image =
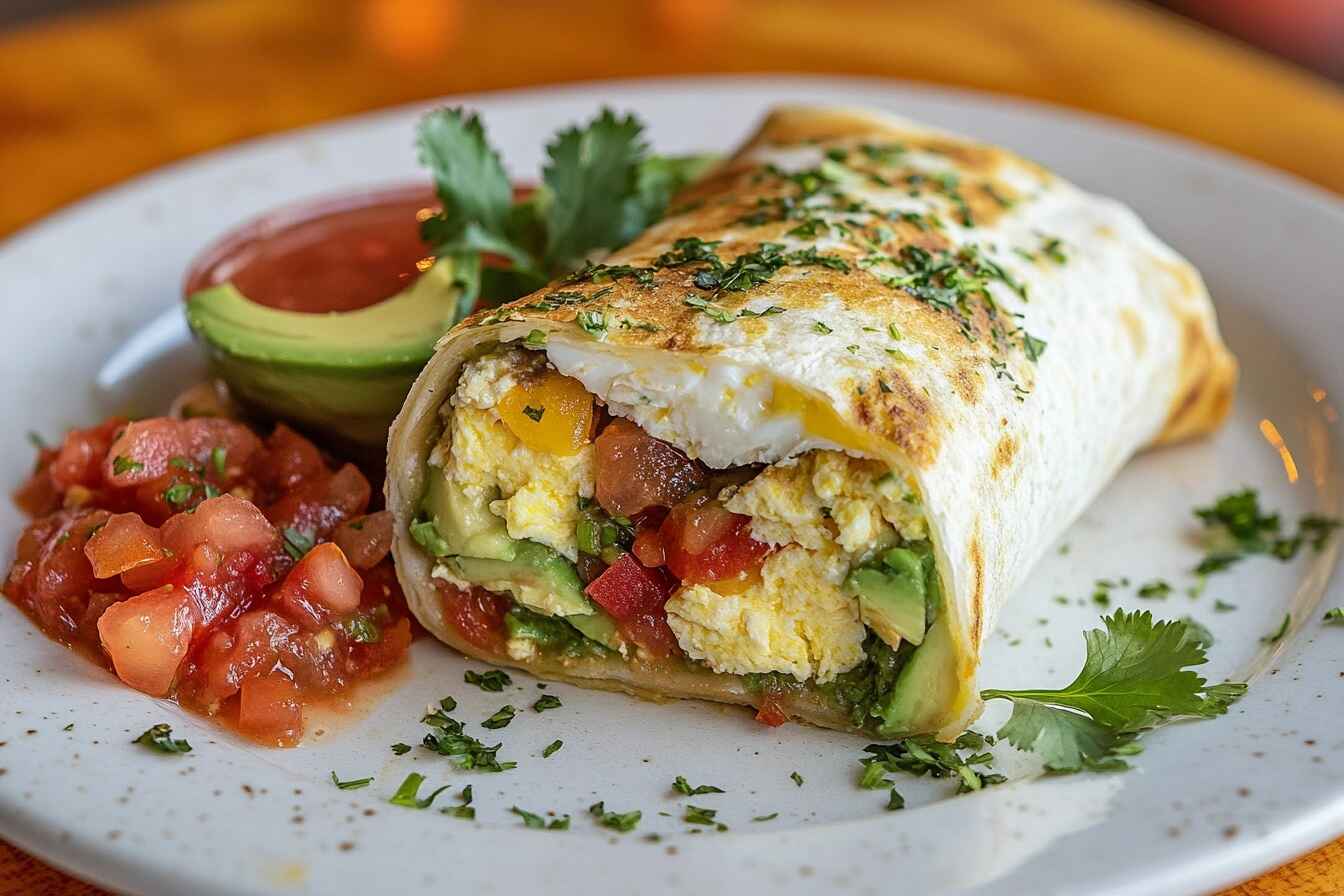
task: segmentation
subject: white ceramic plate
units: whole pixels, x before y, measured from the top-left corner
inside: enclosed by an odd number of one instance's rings
[[[797,726],[766,730],[744,712],[688,703],[661,706],[552,684],[563,710],[521,714],[499,739],[518,769],[501,775],[457,772],[442,757],[391,754],[392,742],[419,742],[422,707],[447,693],[458,697],[461,719],[482,719],[504,702],[529,705],[539,692],[524,674],[502,695],[463,685],[464,662],[436,643],[417,642],[410,667],[374,705],[290,752],[260,749],[128,688],[37,633],[7,601],[0,608],[0,835],[92,881],[143,894],[454,892],[826,892],[1167,894],[1205,891],[1246,877],[1344,832],[1344,631],[1321,627],[1322,607],[1344,603],[1339,586],[1327,591],[1334,550],[1285,564],[1260,557],[1212,580],[1204,596],[1143,603],[1121,589],[1115,602],[1202,620],[1216,635],[1209,677],[1252,677],[1251,693],[1226,718],[1159,731],[1130,773],[1031,779],[1031,762],[1002,747],[1000,766],[1019,780],[977,795],[953,797],[947,781],[901,782],[910,810],[885,813],[885,794],[854,786],[863,740]],[[1215,439],[1136,459],[1067,535],[1068,554],[1052,550],[1006,611],[981,673],[983,686],[1020,687],[1067,682],[1082,659],[1082,631],[1099,620],[1089,595],[1097,577],[1167,578],[1183,587],[1196,557],[1190,508],[1247,483],[1290,520],[1308,509],[1339,512],[1336,398],[1344,389],[1337,335],[1344,331],[1344,209],[1336,199],[1284,176],[1175,139],[1041,106],[869,80],[721,78],[596,85],[455,99],[480,109],[513,174],[534,176],[546,135],[606,104],[639,112],[662,152],[730,148],[774,101],[812,100],[883,107],[1020,150],[1088,188],[1122,198],[1205,273],[1244,375],[1234,418]],[[355,186],[419,176],[411,144],[415,107],[255,142],[167,169],[81,203],[1,245],[0,413],[12,423],[0,443],[0,476],[17,485],[31,461],[26,428],[51,436],[115,410],[153,410],[200,366],[171,309],[190,256],[229,227],[278,203]],[[475,786],[477,823],[390,806],[385,800],[412,769],[436,785]],[[669,782],[678,774],[728,790],[693,802],[717,808],[731,831],[689,834]],[[188,757],[157,756],[127,741],[160,720],[196,745]],[[640,830],[622,837],[595,825],[585,809],[600,798],[613,810],[642,809]],[[572,814],[569,833],[525,831],[509,806]],[[11,546],[22,522],[9,506],[0,509],[0,543]],[[328,773],[377,779],[369,789],[346,792],[331,786]],[[1295,626],[1278,644],[1261,643],[1289,611]],[[977,726],[991,732],[1004,717],[998,707]],[[538,754],[555,737],[566,746],[549,760]],[[1215,613],[1216,598],[1240,609]]]

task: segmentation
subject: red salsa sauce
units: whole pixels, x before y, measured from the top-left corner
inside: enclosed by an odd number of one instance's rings
[[[376,304],[404,291],[434,260],[429,246],[420,238],[420,223],[441,208],[433,190],[429,186],[407,185],[297,204],[260,217],[221,239],[201,256],[187,276],[185,295],[229,281],[251,301],[276,309],[305,313],[349,312]],[[515,198],[525,198],[534,188],[520,185],[514,189]],[[486,263],[502,266],[505,260],[486,257]]]
[[[263,216],[229,235],[206,252],[188,276],[186,294],[228,281],[252,301],[277,309],[308,313],[347,312],[376,304],[406,289],[433,260],[419,233],[420,220],[438,210],[437,201],[431,188],[417,185],[356,194],[298,205]]]
[[[161,418],[133,421],[114,418],[92,428],[71,431],[58,447],[40,449],[35,471],[14,497],[32,519],[20,539],[3,591],[47,634],[106,665],[125,683],[154,697],[173,697],[186,708],[233,722],[243,735],[267,745],[293,746],[303,734],[303,705],[331,698],[403,662],[412,637],[412,624],[389,557],[393,525],[388,511],[369,512],[371,485],[356,466],[332,464],[312,442],[282,424],[263,438],[241,422],[217,417]]]

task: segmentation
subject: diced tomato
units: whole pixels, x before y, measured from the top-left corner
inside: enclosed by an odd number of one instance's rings
[[[477,647],[488,650],[500,650],[507,639],[504,619],[513,602],[507,597],[491,593],[480,588],[461,589],[441,579],[435,579],[434,584],[440,594],[446,622],[467,641]]]
[[[269,487],[277,491],[287,491],[309,480],[325,477],[328,471],[320,452],[313,443],[284,424],[279,422],[271,435],[266,439],[264,456],[260,460],[257,467],[258,477]]]
[[[371,569],[387,557],[392,545],[394,521],[391,512],[384,510],[347,521],[339,525],[332,534],[332,539],[342,550],[351,564],[357,569],[364,570]]]
[[[265,677],[249,679],[241,685],[238,724],[241,732],[257,741],[277,746],[291,746],[297,743],[302,733],[302,706],[299,689],[294,682],[278,673],[273,673]]]
[[[664,605],[676,586],[675,580],[662,568],[650,568],[643,565],[631,554],[624,554],[586,587],[585,592],[592,600],[618,621],[632,619],[641,615],[662,613]]]
[[[92,488],[100,486],[103,481],[103,463],[113,442],[126,424],[123,418],[113,418],[95,427],[69,432],[48,468],[50,479],[60,491],[64,491],[76,485]]]
[[[649,614],[637,616],[618,624],[618,630],[625,639],[637,645],[640,649],[642,658],[658,660],[681,656],[682,651],[673,632],[667,622],[666,613]]]
[[[291,528],[315,540],[326,539],[340,523],[363,514],[367,508],[371,495],[371,489],[367,480],[353,464],[346,464],[333,475],[305,482],[291,491],[267,509],[267,516],[278,529]]]
[[[229,495],[223,495],[200,503],[194,512],[178,514],[167,521],[160,529],[163,545],[179,557],[187,557],[197,545],[208,543],[223,553],[248,551],[260,554],[272,552],[279,549],[279,535],[266,517],[254,504]]]
[[[291,641],[300,636],[300,630],[277,613],[267,610],[254,610],[242,615],[230,626],[214,633],[206,642],[196,658],[193,679],[189,684],[189,695],[197,705],[209,708],[236,694],[245,679],[266,673],[280,662],[282,650],[286,650]]]
[[[780,706],[776,695],[768,690],[762,694],[755,717],[757,721],[770,727],[778,727],[789,721],[789,717]]]
[[[114,514],[90,538],[84,547],[85,554],[92,565],[94,576],[100,579],[106,579],[148,564],[152,564],[164,559],[164,553],[158,529],[147,525],[136,513]]]
[[[331,617],[351,613],[359,606],[363,585],[359,575],[350,565],[337,544],[328,542],[315,547],[302,558],[288,574],[274,597],[276,605],[287,618],[309,630],[317,630]]]
[[[734,578],[758,570],[771,549],[769,545],[752,538],[749,531],[751,517],[732,513],[716,502],[701,496],[675,506],[659,529],[668,569],[682,581],[701,583]]]
[[[63,511],[31,525],[21,539],[6,592],[35,614],[43,628],[62,639],[68,639],[75,634],[86,609],[89,595],[95,584],[93,570],[83,550],[90,534],[108,519],[106,511]]]
[[[628,517],[653,506],[670,507],[704,484],[705,474],[702,466],[690,460],[678,449],[649,435],[631,421],[616,417],[605,427],[595,442],[595,491],[598,504],[611,515]]]
[[[657,527],[650,527],[638,531],[631,547],[631,551],[641,564],[647,567],[656,567],[663,566],[666,562],[666,553]]]
[[[268,744],[293,744],[302,732],[302,704],[332,695],[403,660],[414,630],[389,558],[392,524],[386,511],[363,517],[372,493],[368,481],[353,465],[333,471],[313,443],[281,425],[264,446],[250,429],[227,419],[161,419],[127,423],[122,419],[70,433],[59,448],[41,449],[37,471],[21,493],[25,508],[41,514],[21,535],[4,592],[52,636],[99,652],[126,684],[212,715],[236,715],[243,732]],[[495,638],[501,647],[506,599],[479,599],[461,614],[477,638]],[[299,530],[286,541],[258,504],[269,506],[279,524]],[[297,563],[285,551],[310,539],[317,542]],[[347,547],[364,573],[357,572],[331,534]]]
[[[123,488],[148,482],[162,476],[170,470],[170,463],[188,462],[199,467],[213,465],[217,457],[222,457],[226,466],[244,467],[261,447],[260,439],[243,424],[219,418],[195,418],[184,420],[161,417],[129,423],[102,458],[104,477],[109,484]]]
[[[166,696],[187,653],[193,630],[193,614],[187,594],[171,585],[110,605],[98,620],[97,628],[103,645],[119,678],[128,685],[153,696]]]

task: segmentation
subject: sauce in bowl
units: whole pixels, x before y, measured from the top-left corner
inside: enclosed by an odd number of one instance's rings
[[[230,233],[206,250],[187,275],[185,295],[229,281],[244,295],[256,303],[281,310],[311,313],[347,312],[373,305],[402,292],[434,259],[419,234],[420,221],[438,211],[438,202],[430,186],[417,184],[367,190],[293,204],[259,217]]]

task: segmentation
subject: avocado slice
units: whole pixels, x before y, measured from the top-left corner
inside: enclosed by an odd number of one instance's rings
[[[404,291],[380,303],[353,312],[313,314],[280,310],[254,303],[228,282],[198,291],[187,298],[186,315],[192,331],[205,348],[213,366],[240,402],[256,411],[293,422],[361,446],[385,446],[387,432],[417,373],[431,357],[436,340],[455,322],[466,279],[449,258],[440,259]]]
[[[927,618],[926,581],[929,577],[927,554],[920,554],[911,549],[898,547],[883,552],[879,565],[860,567],[852,570],[846,580],[846,588],[858,596],[862,621],[892,647],[897,647],[903,639],[917,646],[924,641]]]
[[[592,614],[595,609],[583,592],[575,566],[558,552],[536,542],[520,540],[514,542],[515,557],[511,560],[458,556],[447,557],[445,561],[451,573],[458,578],[494,591],[509,592],[522,604],[548,615],[567,616]]]
[[[929,723],[954,696],[957,687],[956,662],[949,621],[943,613],[928,630],[922,644],[914,650],[898,675],[895,684],[873,710],[879,719],[877,734],[882,737],[897,737],[928,728]]]
[[[442,542],[442,550],[430,548],[436,556],[457,555],[495,560],[508,561],[515,559],[517,542],[509,536],[504,520],[489,510],[488,501],[474,501],[440,469],[430,466],[428,470],[429,484],[423,507]]]
[[[445,562],[451,573],[457,578],[493,591],[511,593],[520,604],[545,616],[561,618],[588,638],[613,650],[621,650],[624,643],[612,618],[590,602],[584,593],[575,566],[561,554],[543,545],[527,540],[513,540],[513,559],[494,559],[464,556],[449,556]]]

